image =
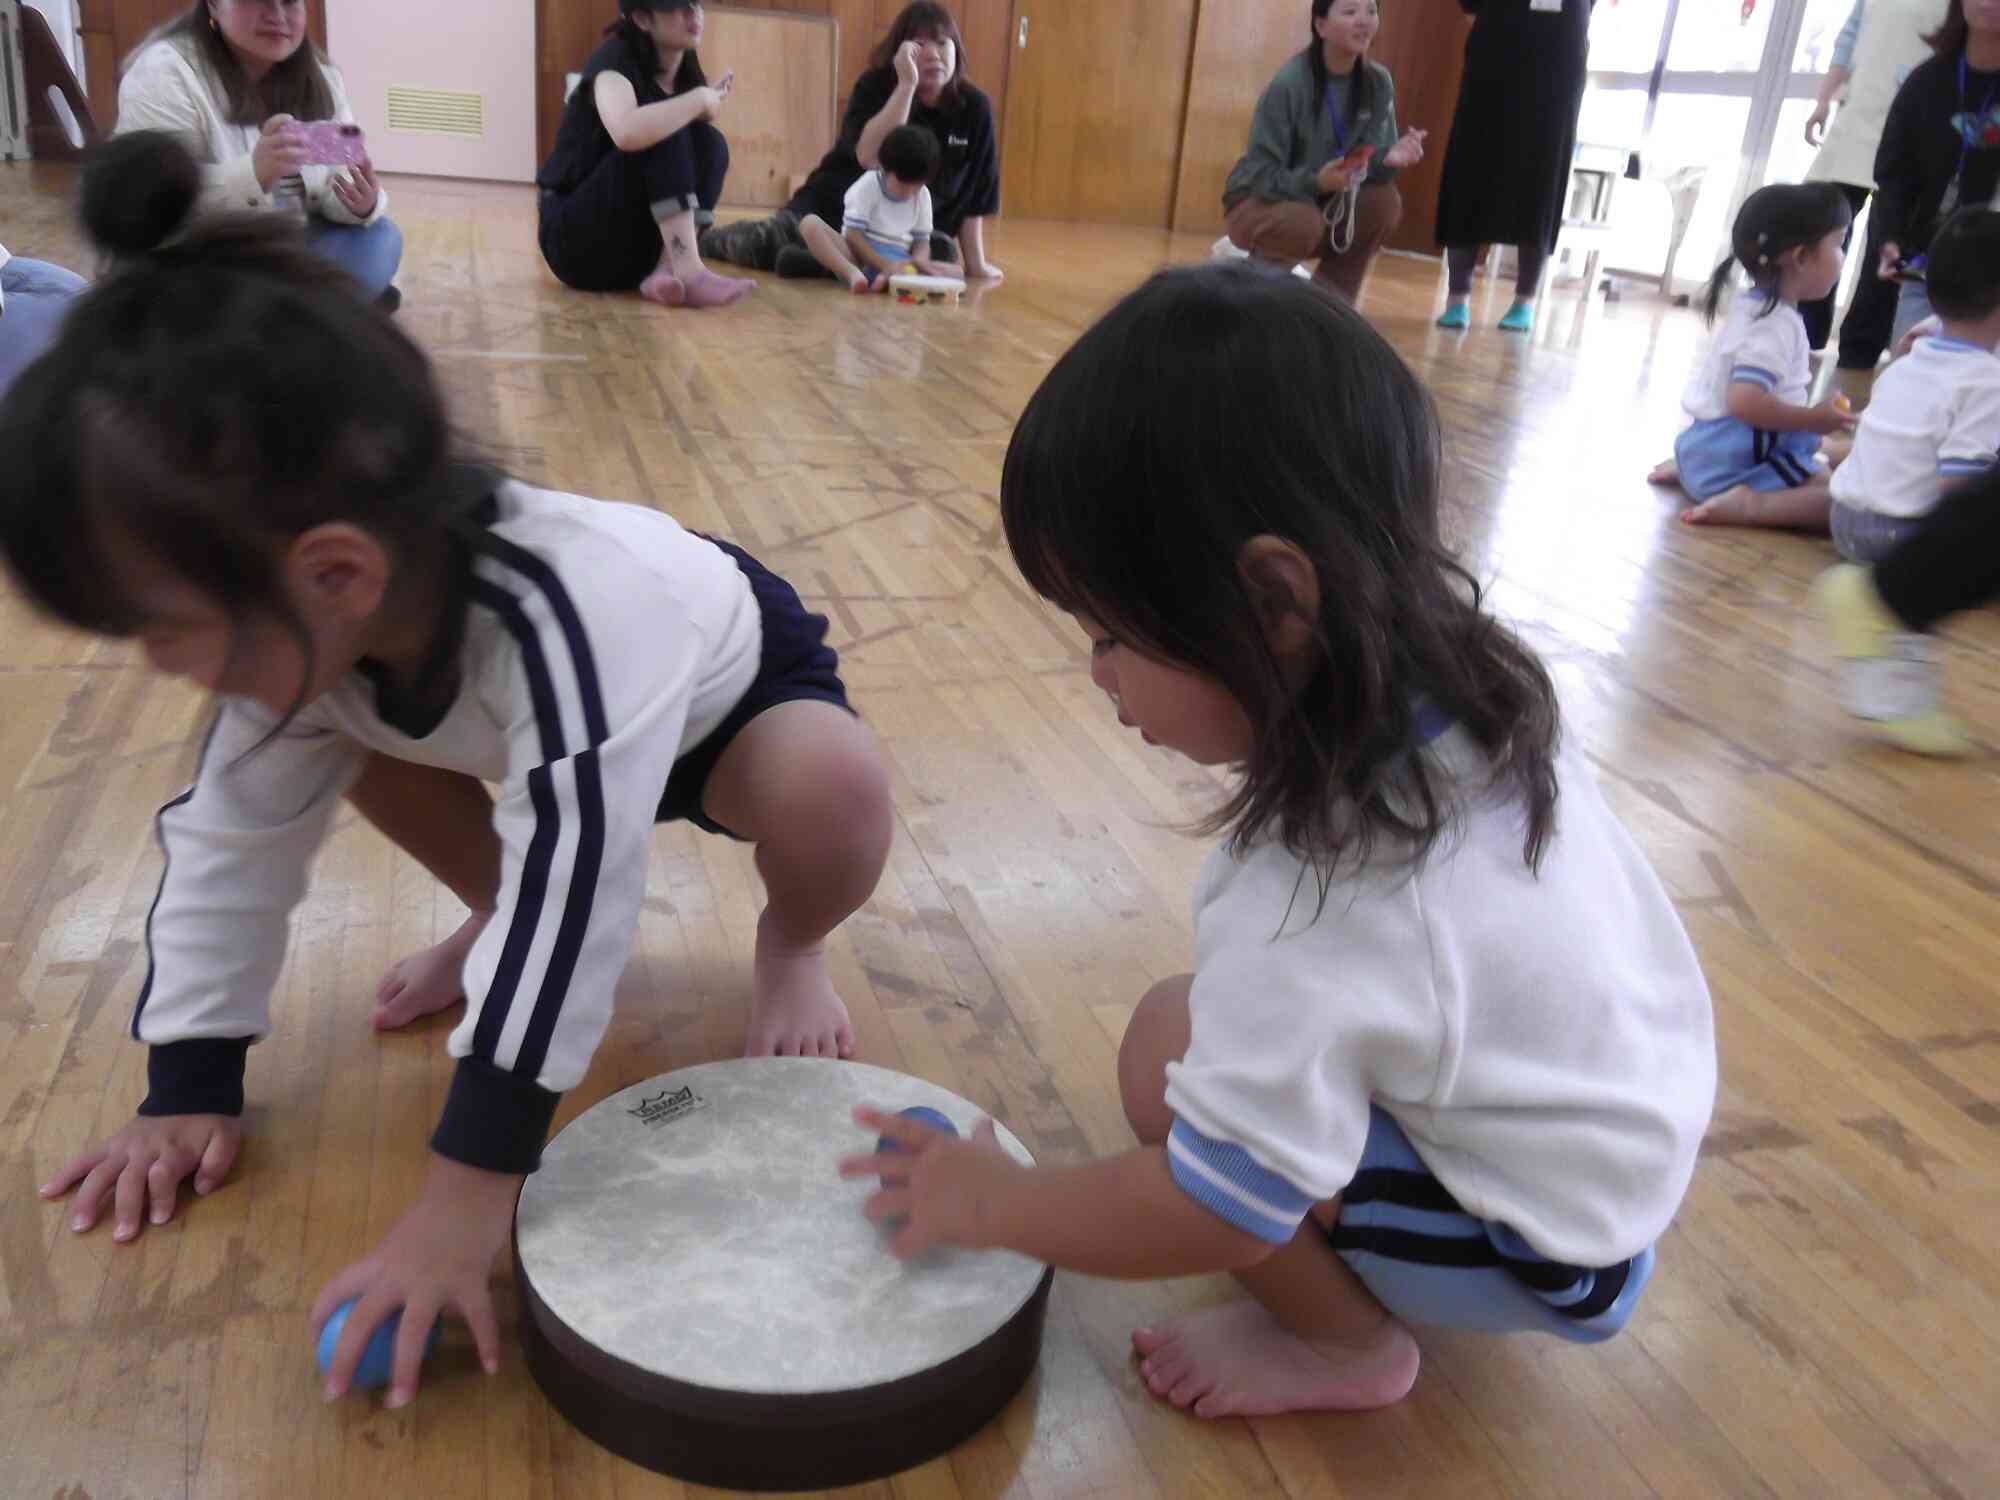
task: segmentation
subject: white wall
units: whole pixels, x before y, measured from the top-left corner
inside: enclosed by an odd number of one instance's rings
[[[358,123],[365,129],[373,164],[384,171],[516,181],[531,181],[537,166],[534,52],[534,6],[525,0],[338,0],[328,6],[329,52],[342,71]],[[472,91],[484,96],[484,139],[389,131],[386,119],[387,90],[392,86]]]
[[[72,69],[87,86],[88,81],[82,78],[82,63],[75,35],[76,19],[72,0],[27,0],[28,5],[43,14]]]

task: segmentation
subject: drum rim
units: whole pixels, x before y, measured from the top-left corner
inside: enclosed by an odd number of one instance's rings
[[[520,1335],[530,1372],[552,1407],[598,1445],[645,1468],[693,1483],[756,1491],[827,1488],[881,1479],[945,1453],[987,1425],[1017,1394],[1037,1369],[1054,1271],[1045,1266],[1030,1296],[992,1334],[936,1365],[877,1384],[816,1392],[775,1394],[696,1385],[637,1366],[590,1343],[567,1326],[538,1295],[521,1262],[517,1231],[510,1239],[520,1314]]]

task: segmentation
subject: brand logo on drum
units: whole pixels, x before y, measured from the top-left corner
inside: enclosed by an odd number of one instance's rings
[[[696,1095],[691,1085],[675,1091],[664,1091],[650,1098],[643,1098],[639,1106],[627,1111],[646,1125],[657,1126],[672,1122],[707,1106],[707,1101]]]

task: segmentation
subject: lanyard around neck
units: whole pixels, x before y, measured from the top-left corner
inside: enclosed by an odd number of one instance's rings
[[[1336,88],[1334,79],[1329,77],[1325,86],[1324,103],[1338,149],[1344,154],[1347,148],[1347,127],[1352,121],[1343,121],[1336,104]],[[1362,63],[1357,61],[1354,71],[1348,75],[1350,82],[1349,103],[1351,108],[1356,103],[1354,90],[1358,87]]]

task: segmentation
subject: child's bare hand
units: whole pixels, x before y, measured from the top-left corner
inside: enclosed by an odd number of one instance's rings
[[[135,1240],[145,1221],[164,1225],[173,1215],[181,1182],[193,1173],[195,1193],[205,1196],[226,1178],[240,1147],[241,1123],[234,1117],[210,1114],[164,1116],[139,1116],[104,1142],[78,1155],[39,1190],[44,1198],[58,1198],[81,1181],[70,1219],[71,1229],[84,1232],[96,1224],[107,1193],[112,1194],[115,1242]]]
[[[992,1120],[983,1120],[965,1141],[922,1122],[863,1106],[854,1111],[857,1123],[900,1144],[902,1151],[850,1157],[839,1164],[843,1178],[878,1177],[884,1185],[864,1202],[863,1211],[871,1219],[905,1219],[892,1244],[892,1251],[905,1260],[939,1244],[976,1249],[990,1242],[988,1214],[999,1190],[1024,1169],[998,1145]]]
[[[913,262],[917,270],[921,274],[953,280],[964,280],[958,266],[919,256]]]
[[[1895,346],[1892,357],[1900,359],[1913,351],[1917,343],[1925,338],[1936,336],[1942,331],[1942,319],[1934,315],[1921,321],[1912,327]]]
[[[1834,435],[1853,431],[1857,423],[1851,405],[1841,393],[1835,393],[1809,409],[1810,421],[1807,430],[1823,435]]]
[[[329,1401],[345,1393],[370,1336],[383,1320],[402,1310],[386,1407],[401,1407],[414,1397],[428,1332],[443,1309],[455,1311],[470,1327],[487,1373],[498,1370],[499,1334],[489,1286],[494,1260],[506,1239],[522,1178],[478,1169],[435,1156],[424,1190],[369,1257],[341,1271],[323,1289],[309,1314],[314,1342],[333,1311],[351,1298],[359,1298],[341,1332],[325,1382],[324,1395]]]

